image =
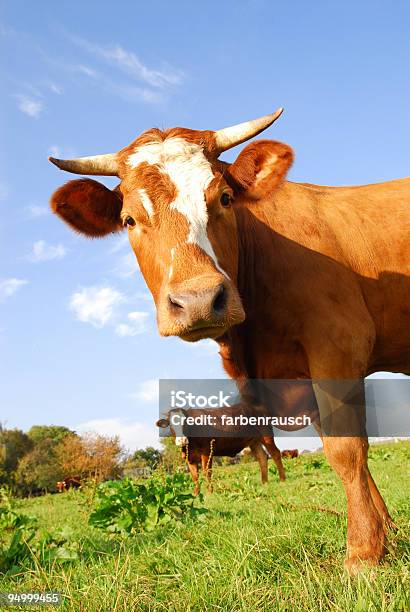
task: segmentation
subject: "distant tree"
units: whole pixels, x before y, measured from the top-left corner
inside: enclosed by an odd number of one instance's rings
[[[55,491],[57,481],[63,479],[63,471],[58,457],[56,453],[56,444],[47,437],[36,444],[35,447],[20,460],[16,471],[15,484],[18,492],[24,495],[42,492],[48,492]]]
[[[33,443],[27,435],[19,429],[6,429],[0,426],[0,483],[13,485],[14,481],[14,476],[19,462],[27,453],[31,451],[33,447]]]
[[[67,436],[56,446],[56,453],[65,476],[70,475],[77,475],[83,478],[91,478],[99,482],[109,479],[118,477],[121,472],[121,461],[124,452],[120,444],[118,436],[112,437],[108,437],[100,435],[88,434],[81,436],[73,435]]]
[[[165,437],[161,439],[161,444],[163,445],[163,449],[161,452],[162,459],[162,463],[165,469],[169,472],[173,471],[182,465],[183,465],[183,460],[181,456],[181,448],[176,445],[174,439],[171,437]]]
[[[52,425],[35,425],[30,428],[27,434],[30,439],[36,444],[46,439],[48,439],[57,444],[63,440],[66,436],[71,435],[77,435],[68,428],[64,426]]]
[[[144,449],[140,449],[134,452],[131,458],[131,462],[137,467],[144,467],[146,466],[154,469],[158,466],[161,461],[161,452],[153,447],[147,447]]]

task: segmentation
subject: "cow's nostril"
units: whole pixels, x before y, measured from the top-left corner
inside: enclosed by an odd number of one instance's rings
[[[177,296],[169,294],[168,296],[168,300],[169,304],[172,309],[184,309],[185,304],[183,299]]]
[[[227,292],[224,285],[221,285],[213,301],[212,308],[213,306],[213,311],[218,314],[222,314],[224,311],[226,306],[227,300]]]
[[[220,320],[224,315],[227,307],[228,299],[228,291],[222,282],[219,286],[205,289],[199,292],[195,291],[177,292],[169,293],[167,297],[169,314],[179,321],[189,325],[197,325],[202,326],[205,321],[207,325],[215,319],[215,322]]]

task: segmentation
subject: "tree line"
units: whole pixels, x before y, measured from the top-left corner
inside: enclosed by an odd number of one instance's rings
[[[181,460],[178,450],[170,439],[164,439],[162,451],[149,447],[129,453],[122,447],[117,436],[112,437],[89,433],[80,435],[66,427],[55,425],[35,425],[25,432],[20,429],[8,429],[0,424],[0,486],[8,486],[15,495],[24,496],[36,495],[56,491],[57,482],[71,476],[79,477],[81,481],[90,480],[99,482],[141,472],[141,467],[150,470],[155,469],[161,462],[167,470],[172,470]]]

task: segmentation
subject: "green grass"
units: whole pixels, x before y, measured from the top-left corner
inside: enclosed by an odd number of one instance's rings
[[[204,505],[210,510],[201,521],[170,524],[153,532],[131,537],[110,539],[106,534],[86,525],[90,511],[89,492],[71,492],[23,501],[18,505],[20,510],[38,517],[40,524],[51,531],[66,526],[71,527],[74,539],[79,541],[79,560],[63,566],[56,564],[46,569],[35,564],[14,578],[2,579],[1,590],[54,590],[64,594],[63,610],[85,611],[190,610],[252,611],[271,610],[336,610],[340,611],[405,610],[409,609],[409,549],[405,536],[409,531],[409,473],[410,443],[400,443],[371,447],[370,464],[373,474],[399,528],[398,532],[390,537],[390,553],[379,567],[365,572],[358,578],[349,578],[344,571],[346,516],[343,490],[337,478],[327,465],[322,454],[307,455],[286,462],[288,481],[279,483],[272,467],[268,486],[259,484],[259,471],[256,463],[216,468],[214,474],[215,493],[205,496]]]

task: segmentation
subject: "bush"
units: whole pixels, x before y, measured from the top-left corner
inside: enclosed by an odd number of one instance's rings
[[[18,429],[5,429],[0,425],[0,484],[5,484],[9,485],[14,484],[15,472],[17,469],[19,461],[33,448],[33,442],[24,432]]]
[[[52,562],[64,562],[77,560],[77,542],[70,542],[70,532],[63,530],[54,536],[46,531],[40,532],[36,518],[21,513],[16,510],[10,497],[6,490],[0,488],[0,573],[12,575],[21,571],[22,566],[32,564],[35,559],[42,565]]]
[[[161,439],[161,444],[163,445],[163,449],[161,453],[162,459],[162,464],[165,470],[171,473],[178,469],[183,464],[183,460],[181,456],[181,449],[178,445],[177,447],[174,440],[172,437],[165,437]]]
[[[71,435],[65,436],[56,448],[56,453],[61,467],[64,474],[73,475],[77,475],[82,479],[90,479],[100,482],[112,478],[117,478],[121,471],[120,462],[123,454],[123,450],[120,444],[117,436],[112,437],[90,434],[84,434],[83,436]]]
[[[121,481],[109,481],[98,486],[96,497],[96,507],[90,516],[89,523],[94,526],[115,533],[130,534],[143,531],[152,531],[156,526],[164,524],[174,519],[181,519],[187,517],[194,518],[207,511],[203,508],[194,507],[195,498],[191,492],[191,482],[189,477],[181,472],[165,476],[156,474],[143,483],[137,483],[127,477]]]
[[[146,466],[153,470],[157,468],[161,461],[161,455],[160,451],[152,447],[147,447],[143,449],[136,450],[131,459],[130,463],[137,467],[144,467]]]
[[[4,489],[0,489],[0,572],[6,572],[15,568],[20,563],[24,561],[30,554],[30,543],[35,535],[37,527],[37,522],[35,518],[15,512],[13,508],[12,503],[7,493]]]
[[[56,452],[56,443],[52,440],[48,438],[44,438],[37,443],[33,450],[26,454],[20,461],[15,476],[15,480],[18,492],[24,495],[30,495],[45,492],[55,491],[56,487],[56,482],[62,479],[64,475],[59,462]]]

